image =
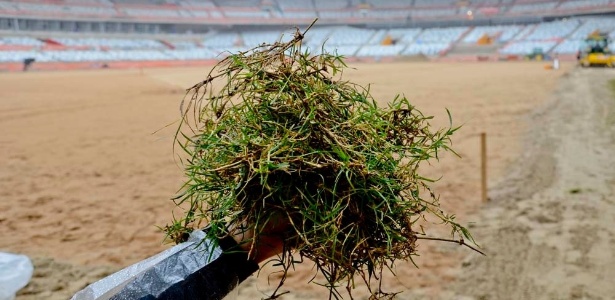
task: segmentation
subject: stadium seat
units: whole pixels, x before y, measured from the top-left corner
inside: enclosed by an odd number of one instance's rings
[[[457,2],[457,0],[415,0],[414,2],[414,6],[417,7],[447,7],[454,6]]]
[[[378,29],[380,30],[376,30],[374,34],[372,36],[367,43],[367,44],[372,45],[380,45],[384,40],[387,36],[387,31],[389,30],[383,29]]]
[[[574,1],[568,1],[564,2],[558,6],[557,10],[573,10],[583,8],[589,8],[594,7],[607,6],[610,4],[610,0],[578,0]]]
[[[307,44],[316,48],[320,48],[325,42],[326,41],[328,41],[328,38],[334,29],[336,27],[315,27],[311,29],[310,30],[309,34],[306,38],[306,44]]]
[[[224,13],[225,17],[236,18],[259,19],[265,18],[269,18],[270,14],[269,13],[265,11],[253,10],[254,11],[248,10],[243,11],[237,10],[225,10]]]
[[[417,37],[421,34],[422,30],[418,28],[401,28],[397,29],[392,29],[388,30],[387,35],[397,42],[400,43],[408,44],[414,42]]]
[[[319,11],[318,14],[320,18],[325,19],[345,19],[352,18],[355,14],[351,11]]]
[[[366,0],[368,1],[364,1],[373,7],[384,7],[395,8],[408,7],[408,8],[412,6],[412,0],[389,0],[385,1],[377,0]]]
[[[179,5],[186,7],[204,9],[209,8],[215,8],[217,7],[215,3],[211,1],[207,0],[185,0],[183,1],[179,1]]]
[[[457,15],[458,11],[458,9],[454,8],[456,9],[421,9],[411,10],[410,15],[413,18],[422,19],[442,17],[451,17]]]
[[[575,19],[571,19],[564,21],[559,21],[546,23],[542,23],[536,26],[533,32],[532,32],[524,39],[529,40],[544,40],[551,39],[564,38],[575,30],[579,25],[579,21]]]
[[[6,2],[0,2],[0,11],[2,11],[13,12],[17,10],[17,6],[12,3]]]
[[[430,56],[434,56],[438,55],[443,51],[444,51],[450,47],[450,43],[414,43],[409,45],[406,49],[402,51],[401,55],[416,55],[420,54]]]
[[[280,12],[276,11],[272,11],[274,12],[271,12],[273,17],[279,18],[296,19],[308,19],[312,20],[316,18],[317,16],[317,12],[315,11],[284,11]]]
[[[485,35],[488,35],[492,37],[497,37],[497,42],[506,42],[510,40],[517,34],[522,30],[522,26],[516,25],[508,25],[504,26],[478,26],[472,29],[463,39],[463,43],[476,43],[479,39]]]
[[[396,56],[400,54],[405,47],[405,45],[391,45],[387,46],[377,45],[365,45],[358,51],[357,56],[362,57],[377,57]]]
[[[553,50],[554,53],[561,54],[573,54],[577,52],[583,44],[583,40],[565,40],[556,46]]]
[[[346,27],[339,27],[335,28],[329,37],[328,44],[333,46],[344,45],[361,45],[367,43],[370,39],[375,33],[374,30],[349,27],[345,26]]]
[[[186,50],[200,48],[198,44],[192,41],[166,41],[169,43],[176,49]]]
[[[55,38],[54,40],[66,46],[85,46],[101,48],[120,49],[150,49],[154,48],[161,49],[165,48],[165,45],[156,40],[148,39],[132,39],[110,38],[61,38]]]
[[[0,37],[0,45],[5,45],[26,46],[41,46],[45,44],[45,43],[37,39],[30,37],[8,36],[4,36],[6,37]]]
[[[598,17],[594,18],[585,18],[581,19],[583,23],[577,30],[570,35],[570,39],[578,39],[576,40],[584,39],[590,34],[595,31],[609,32],[613,32],[615,29],[615,19],[609,18],[603,18]]]
[[[244,46],[251,48],[258,46],[264,43],[270,44],[280,40],[284,41],[288,41],[293,38],[294,32],[292,31],[283,32],[281,31],[245,31],[241,33],[243,41]]]
[[[285,11],[290,10],[315,10],[315,8],[312,1],[296,1],[279,0],[277,3],[281,10]]]
[[[518,14],[523,13],[542,12],[547,11],[554,10],[558,3],[558,1],[553,1],[549,2],[539,3],[519,4],[516,4],[510,8],[509,12],[512,13]]]
[[[215,59],[219,53],[207,48],[195,48],[193,49],[169,50],[165,50],[163,53],[170,58],[178,60],[198,60],[211,59]]]
[[[315,8],[318,10],[323,10],[342,9],[347,8],[349,5],[348,1],[344,0],[314,0]]]
[[[26,58],[38,58],[39,54],[38,52],[34,51],[0,51],[0,62],[20,62],[24,60]]]
[[[380,10],[368,10],[363,13],[357,12],[355,15],[359,17],[372,18],[383,19],[387,20],[396,19],[404,19],[410,16],[410,10],[396,10],[390,9],[384,10]]]
[[[429,28],[424,30],[416,39],[417,41],[422,42],[450,43],[459,39],[462,34],[470,28],[466,27],[449,27],[447,28]]]
[[[239,35],[235,32],[225,32],[223,33],[218,33],[211,36],[205,38],[202,42],[203,45],[216,48],[225,48],[232,47],[238,45],[240,40]]]

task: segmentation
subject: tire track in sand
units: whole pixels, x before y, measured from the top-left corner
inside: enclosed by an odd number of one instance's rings
[[[457,295],[444,298],[462,299],[613,299],[615,285],[611,282],[615,276],[615,127],[608,116],[614,113],[615,99],[608,87],[608,81],[615,78],[615,71],[606,69],[578,69],[565,76],[561,81],[552,101],[531,116],[533,130],[527,141],[525,152],[519,160],[516,169],[491,191],[492,201],[480,214],[478,226],[472,230],[476,239],[487,252],[487,258],[472,253],[464,263],[457,284],[450,289]]]

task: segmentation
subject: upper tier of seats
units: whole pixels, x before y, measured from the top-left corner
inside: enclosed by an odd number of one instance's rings
[[[327,20],[345,23],[350,23],[360,19],[367,21],[372,20],[388,20],[392,18],[409,18],[421,20],[464,19],[487,15],[555,15],[563,11],[580,10],[585,12],[607,10],[615,10],[615,0],[533,0],[529,1],[491,0],[473,0],[469,1],[445,0],[266,0],[165,0],[163,5],[158,1],[130,1],[92,0],[81,1],[75,0],[50,0],[34,1],[0,0],[0,15],[28,15],[60,18],[83,17],[107,19],[111,18],[124,20],[139,19],[146,21],[188,21],[218,23],[231,23],[237,20],[249,20],[302,19],[306,22],[317,17],[323,22]]]
[[[588,35],[596,31],[607,32],[611,37],[615,37],[615,18],[593,17],[524,25],[432,28],[423,29],[413,28],[370,29],[347,26],[314,26],[306,36],[304,42],[305,47],[314,53],[325,51],[346,56],[377,57],[420,54],[434,56],[445,54],[457,45],[475,44],[477,48],[484,43],[497,46],[498,52],[505,55],[526,55],[538,49],[546,53],[573,54],[577,52]],[[241,31],[222,31],[201,37],[187,38],[181,35],[163,40],[143,38],[40,36],[0,36],[0,62],[21,61],[24,56],[33,57],[40,61],[90,61],[139,60],[162,60],[216,59],[230,52],[244,51],[262,44],[292,39],[294,32],[287,30],[276,30],[258,31],[253,29]]]

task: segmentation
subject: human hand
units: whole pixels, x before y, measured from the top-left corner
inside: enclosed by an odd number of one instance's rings
[[[240,226],[235,226],[231,236],[238,244],[241,249],[248,252],[248,258],[258,263],[260,263],[271,257],[281,253],[284,249],[285,239],[285,234],[291,226],[282,219],[284,218],[272,218],[265,224],[256,228],[251,228],[243,224]],[[255,232],[258,232],[257,236],[255,236]]]

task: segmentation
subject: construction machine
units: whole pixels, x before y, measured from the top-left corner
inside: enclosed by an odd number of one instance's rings
[[[613,67],[615,62],[615,58],[609,49],[609,45],[610,41],[607,33],[599,32],[594,32],[587,37],[577,55],[577,59],[580,65],[584,67],[595,66],[602,66]]]
[[[537,61],[550,60],[550,58],[544,51],[541,47],[535,47],[531,52],[524,56],[526,60],[532,60]]]

